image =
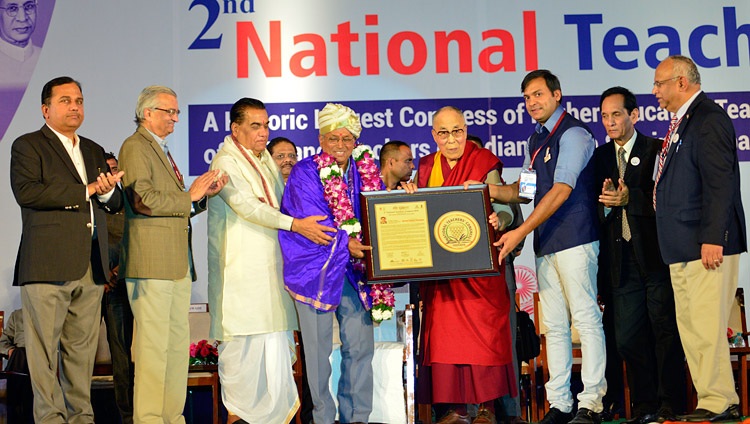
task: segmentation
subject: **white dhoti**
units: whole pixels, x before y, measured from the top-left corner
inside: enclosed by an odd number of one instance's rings
[[[236,415],[248,423],[286,424],[291,421],[300,404],[292,370],[294,351],[293,335],[291,331],[286,331],[247,336],[237,336],[220,344],[218,369],[221,382],[222,399],[229,413]]]

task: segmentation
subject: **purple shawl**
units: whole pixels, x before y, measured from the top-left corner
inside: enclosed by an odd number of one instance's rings
[[[284,273],[285,287],[294,299],[323,311],[335,310],[340,303],[345,277],[358,293],[360,300],[366,309],[370,309],[369,290],[365,282],[365,276],[352,268],[348,247],[348,234],[343,230],[338,230],[333,241],[327,246],[317,245],[300,235],[289,231],[279,230],[279,238],[284,264]],[[307,157],[295,165],[288,179],[281,204],[281,212],[295,218],[303,218],[314,215],[323,215],[328,217],[319,223],[335,228],[333,216],[324,197],[323,188],[315,162],[312,157]],[[355,216],[361,220],[359,196],[361,183],[354,160],[350,158],[348,169],[350,185],[354,186],[353,207]]]

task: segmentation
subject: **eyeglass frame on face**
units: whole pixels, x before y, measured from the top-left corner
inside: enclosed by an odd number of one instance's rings
[[[5,10],[6,15],[11,18],[15,18],[18,16],[18,12],[23,8],[25,16],[26,15],[33,13],[35,14],[37,10],[37,4],[36,0],[28,1],[20,5],[14,2],[10,7],[0,7],[0,9]],[[11,10],[15,8],[15,11]]]
[[[168,114],[170,117],[175,116],[179,116],[181,112],[180,109],[167,109],[156,107],[153,108],[153,110],[157,110],[162,111]]]
[[[465,129],[466,127],[465,124],[463,128],[457,128],[450,131],[444,130],[436,131],[438,130],[433,129],[438,139],[442,141],[447,141],[451,135],[455,139],[459,139],[465,136]]]
[[[347,137],[340,138],[337,136],[330,136],[326,135],[325,138],[326,142],[332,145],[335,145],[342,141],[345,145],[355,144],[356,140],[354,137],[345,136]]]
[[[681,78],[683,76],[679,75],[681,76],[677,76],[662,80],[658,81],[659,80],[655,80],[653,83],[653,87],[658,89],[659,88],[664,84],[667,82]]]

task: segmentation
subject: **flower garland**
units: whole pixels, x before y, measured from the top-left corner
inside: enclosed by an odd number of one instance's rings
[[[319,176],[324,189],[324,196],[334,217],[334,223],[352,237],[362,242],[361,224],[354,214],[353,206],[348,193],[348,187],[343,177],[343,171],[332,156],[325,152],[314,157],[319,172]],[[361,181],[361,191],[365,192],[380,190],[381,186],[380,174],[374,160],[373,154],[369,147],[364,145],[358,145],[352,153]],[[396,300],[388,284],[378,284],[371,287],[372,306],[371,313],[373,321],[378,322],[389,319],[393,316],[393,308]],[[364,273],[364,264],[361,259],[351,258],[353,267]]]

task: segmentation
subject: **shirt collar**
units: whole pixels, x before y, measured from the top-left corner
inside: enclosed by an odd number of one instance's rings
[[[155,140],[163,150],[166,154],[168,151],[167,143],[166,139],[163,139],[158,136],[149,130],[148,128],[144,127],[144,128]]]
[[[636,138],[638,133],[635,130],[630,138],[623,146],[619,146],[617,143],[613,142],[615,147],[615,153],[617,154],[619,151],[620,147],[624,148],[626,157],[627,159],[630,155],[634,146]]]
[[[551,133],[557,123],[561,117],[564,111],[562,105],[558,105],[558,106],[547,121],[546,121],[544,125],[537,123],[535,131],[540,134],[542,126],[544,127]]]
[[[62,143],[68,147],[75,147],[80,145],[80,140],[76,133],[74,133],[74,139],[69,138],[51,127],[47,124],[45,124],[60,140]],[[75,145],[74,143],[75,140]]]
[[[33,55],[34,51],[34,48],[30,40],[25,47],[21,47],[13,45],[3,40],[0,40],[0,52],[19,62],[22,62]]]
[[[694,95],[689,98],[678,110],[676,114],[678,120],[682,119],[682,117],[686,114],[687,110],[697,97],[701,92],[702,94],[702,90],[698,90]]]

